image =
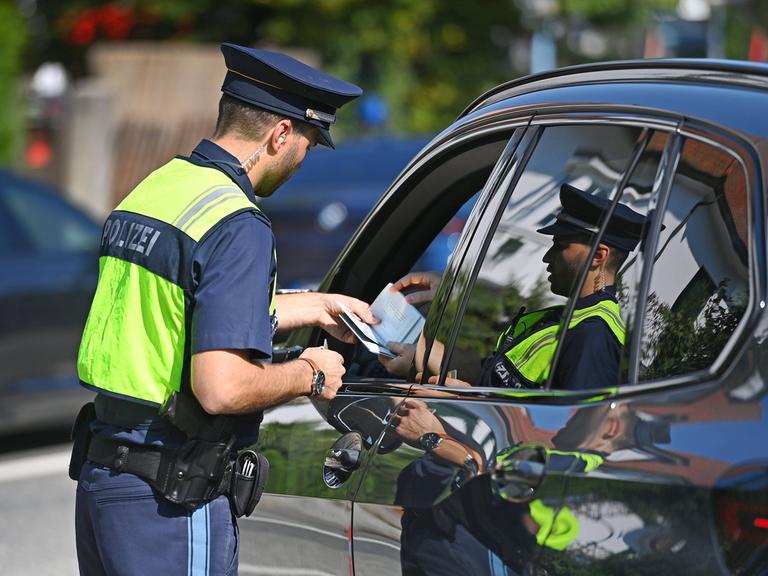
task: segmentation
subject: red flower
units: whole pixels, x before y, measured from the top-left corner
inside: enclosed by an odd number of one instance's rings
[[[89,45],[99,37],[111,40],[123,40],[128,38],[136,23],[136,17],[131,8],[124,7],[117,3],[113,2],[94,8],[87,9],[78,14],[71,20],[71,15],[68,19],[72,22],[69,34],[70,43],[80,46]]]
[[[89,9],[82,12],[75,20],[70,33],[70,42],[76,45],[81,46],[89,44],[95,39],[97,27],[97,16],[94,10]]]
[[[121,40],[127,38],[135,25],[135,16],[130,8],[123,7],[115,3],[110,3],[101,7],[98,12],[98,21],[105,37],[111,40]]]

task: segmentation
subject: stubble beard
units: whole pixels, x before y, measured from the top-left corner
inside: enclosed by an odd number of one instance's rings
[[[296,159],[298,155],[298,144],[294,143],[290,149],[286,152],[286,155],[282,162],[277,166],[264,172],[258,184],[254,188],[254,193],[260,197],[269,197],[281,186],[287,181],[298,168]]]

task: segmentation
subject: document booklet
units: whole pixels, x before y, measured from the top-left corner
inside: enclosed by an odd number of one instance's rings
[[[407,302],[403,294],[389,289],[393,285],[389,283],[379,294],[371,305],[371,311],[376,318],[380,320],[380,324],[370,325],[364,322],[346,306],[339,303],[343,311],[340,317],[348,327],[368,350],[375,354],[393,358],[398,356],[387,347],[387,342],[399,342],[411,344],[416,342],[421,332],[425,319],[415,307]]]

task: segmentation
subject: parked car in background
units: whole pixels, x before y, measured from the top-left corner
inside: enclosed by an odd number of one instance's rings
[[[271,220],[278,248],[278,281],[282,288],[316,288],[330,266],[356,229],[388,186],[403,169],[407,163],[430,139],[423,137],[398,138],[390,137],[373,137],[341,143],[335,151],[320,146],[312,149],[304,161],[300,170],[272,196],[261,200],[260,206]],[[456,230],[460,230],[468,214],[468,210],[451,221],[421,258],[424,266],[430,268],[437,266],[444,267],[451,250]]]
[[[98,273],[97,251],[101,228],[95,221],[63,199],[56,190],[6,171],[0,171],[0,307],[0,435],[71,424],[80,406],[93,395],[79,385],[76,369],[76,359],[80,338],[95,287]]]
[[[240,522],[240,565],[298,573],[374,575],[561,574],[765,574],[768,570],[768,317],[766,313],[766,176],[768,168],[768,65],[708,60],[672,60],[595,64],[556,70],[505,83],[480,97],[409,162],[350,239],[319,288],[372,300],[386,284],[420,268],[419,259],[461,209],[470,211],[428,311],[416,360],[425,373],[391,374],[362,346],[328,342],[346,358],[345,382],[334,402],[298,400],[265,413],[259,447],[273,463],[267,491],[253,516]],[[622,265],[616,291],[626,336],[616,385],[574,392],[551,387],[515,389],[481,387],[471,380],[472,359],[490,353],[520,307],[560,306],[567,317],[576,299],[552,295],[542,257],[552,241],[535,230],[552,222],[559,209],[559,191],[563,183],[645,215],[644,239]],[[318,347],[327,335],[318,329],[293,332],[288,344]],[[362,170],[377,167],[376,155],[359,161]],[[561,326],[555,340],[562,343],[568,329]]]

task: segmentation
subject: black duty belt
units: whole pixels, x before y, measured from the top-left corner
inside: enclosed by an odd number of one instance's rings
[[[88,451],[87,458],[97,464],[122,472],[134,474],[152,482],[157,480],[164,453],[169,453],[170,451],[157,446],[146,446],[128,443],[117,440],[101,438],[97,436],[92,436]]]
[[[75,427],[77,431],[73,445],[73,455],[70,464],[70,477],[78,479],[80,470],[85,459],[118,472],[134,474],[146,480],[165,498],[190,510],[221,495],[229,495],[234,515],[238,517],[250,515],[258,502],[267,482],[269,467],[267,459],[253,449],[247,448],[235,453],[233,449],[234,437],[225,443],[189,439],[177,448],[137,444],[110,438],[101,438],[90,433],[90,423],[95,417],[93,404],[89,403],[81,411]]]

